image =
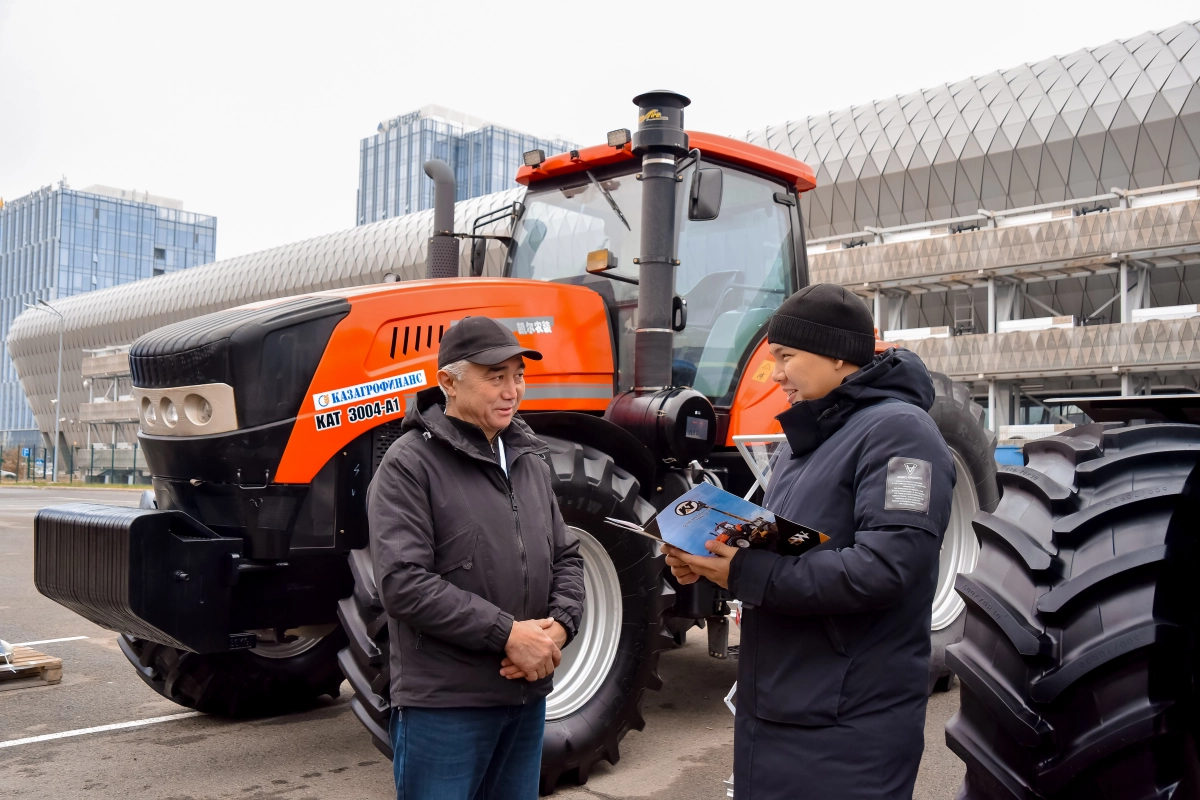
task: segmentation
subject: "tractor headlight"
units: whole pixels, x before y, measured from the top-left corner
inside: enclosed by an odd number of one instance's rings
[[[187,417],[193,424],[202,426],[207,424],[212,418],[213,409],[210,402],[199,394],[188,394],[184,401],[184,410]]]
[[[238,429],[235,398],[232,387],[222,382],[173,387],[134,387],[138,411],[139,427],[146,435],[181,437],[222,434]]]
[[[170,427],[175,427],[178,422],[178,412],[174,403],[169,398],[163,398],[161,402],[161,409],[163,421]]]

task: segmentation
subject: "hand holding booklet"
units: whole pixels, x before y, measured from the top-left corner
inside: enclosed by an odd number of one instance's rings
[[[768,550],[782,555],[797,556],[830,538],[817,530],[780,517],[755,504],[724,491],[709,483],[701,483],[677,499],[643,527],[627,521],[606,517],[608,523],[699,556],[711,556],[704,546],[707,541],[714,540],[736,547]]]

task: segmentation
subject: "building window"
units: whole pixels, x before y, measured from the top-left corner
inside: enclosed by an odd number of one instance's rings
[[[154,260],[165,260],[166,256],[166,252],[165,248],[155,247],[154,250]]]

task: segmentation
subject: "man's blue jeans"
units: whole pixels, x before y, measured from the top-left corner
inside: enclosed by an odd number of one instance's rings
[[[394,754],[393,766],[398,800],[536,800],[538,794],[545,711],[545,700],[525,705],[469,708],[409,708],[393,710],[390,725],[390,736]]]

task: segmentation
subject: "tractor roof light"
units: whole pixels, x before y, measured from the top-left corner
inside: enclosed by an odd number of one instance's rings
[[[540,149],[528,151],[523,154],[523,162],[525,166],[533,168],[539,167],[546,159],[544,151]]]
[[[616,149],[621,149],[631,141],[631,132],[628,128],[623,128],[608,132],[607,137],[607,141],[608,145]]]

